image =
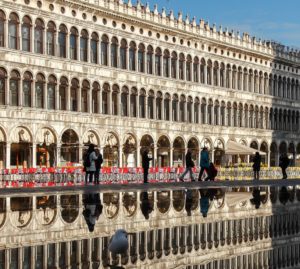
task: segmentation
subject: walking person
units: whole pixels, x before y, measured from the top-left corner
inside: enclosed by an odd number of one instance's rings
[[[101,166],[103,162],[103,158],[102,155],[100,151],[96,152],[98,153],[97,159],[95,161],[96,170],[95,171],[95,184],[99,184],[99,180],[100,174]]]
[[[279,166],[281,167],[282,171],[283,178],[281,179],[287,179],[287,175],[286,170],[290,163],[290,161],[286,153],[285,153],[281,154],[281,155],[279,159]]]
[[[204,147],[201,152],[200,161],[200,169],[201,167],[198,179],[198,181],[202,181],[202,176],[205,170],[206,174],[209,168],[209,156],[208,151],[206,147]]]
[[[95,161],[97,158],[95,151],[95,148],[93,144],[90,144],[87,152],[84,159],[84,168],[86,172],[85,179],[85,183],[87,184],[89,179],[89,183],[91,183],[93,182],[93,178],[96,170]]]
[[[149,158],[148,155],[148,151],[147,149],[143,152],[142,157],[142,165],[144,176],[144,183],[148,183],[148,175],[149,165],[150,161],[154,158]]]
[[[254,180],[259,180],[259,175],[261,164],[261,157],[259,153],[260,152],[256,152],[254,157],[253,160],[253,164],[252,168],[253,166],[254,176]]]
[[[179,178],[180,181],[184,182],[184,178],[187,173],[191,173],[190,174],[191,181],[194,181],[193,171],[192,170],[195,165],[194,166],[194,161],[192,159],[192,154],[191,149],[188,149],[185,157],[186,163],[186,168],[184,172]]]

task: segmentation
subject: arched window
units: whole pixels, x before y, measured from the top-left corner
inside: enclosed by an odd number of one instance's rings
[[[169,77],[169,66],[170,54],[168,50],[164,50],[163,61],[163,76],[165,77]]]
[[[44,89],[45,79],[43,75],[41,74],[37,74],[36,79],[35,87],[35,91],[36,107],[39,108],[43,108],[44,106]]]
[[[164,112],[163,110],[164,115],[163,116],[164,120],[169,121],[170,119],[170,99],[171,99],[169,94],[167,94],[169,93],[165,94],[164,101]]]
[[[156,48],[155,55],[155,75],[160,76],[161,76],[161,57],[162,53],[160,48]]]
[[[44,22],[40,19],[36,19],[36,21],[34,31],[34,41],[35,53],[43,54],[43,45],[44,37],[43,39],[44,27]]]
[[[55,76],[51,75],[50,75],[48,79],[47,90],[47,108],[50,110],[54,110],[55,108],[56,95],[56,91],[57,81]]]
[[[157,92],[156,99],[156,119],[161,120],[162,120],[162,94],[161,92]]]
[[[199,124],[200,122],[199,114],[200,110],[199,105],[200,107],[200,101],[198,97],[195,98],[194,107],[194,123],[195,123]]]
[[[98,113],[99,102],[98,101],[98,94],[100,91],[100,86],[98,82],[94,82],[93,84],[92,95],[92,107],[91,109],[92,113]]]
[[[90,89],[90,83],[86,80],[85,79],[82,83],[81,98],[81,111],[84,112],[88,112],[88,96]]]
[[[30,52],[31,50],[30,44],[31,34],[31,30],[32,24],[31,20],[28,16],[24,16],[23,20],[22,21],[22,50],[25,51]]]
[[[77,79],[73,78],[71,81],[71,88],[70,105],[70,110],[73,111],[77,111],[78,109],[77,103],[78,99],[77,96],[79,88],[79,81]]]
[[[242,90],[242,78],[243,74],[242,69],[240,66],[238,69],[238,80],[237,78],[238,82],[237,89],[240,90]]]
[[[6,94],[5,91],[7,80],[7,73],[5,69],[1,68],[0,69],[0,105],[5,105]]]
[[[225,87],[225,67],[224,63],[221,63],[220,66],[220,87]]]
[[[212,125],[213,125],[213,102],[210,98],[208,101],[207,114],[207,124]]]
[[[56,27],[54,23],[55,22],[50,21],[47,25],[47,54],[50,55],[55,56],[55,39]]]
[[[103,35],[101,39],[101,64],[107,66],[108,64],[108,44],[109,40],[107,36],[105,35]]]
[[[143,72],[145,71],[144,69],[144,65],[145,61],[144,60],[145,50],[145,46],[143,44],[139,44],[138,51],[138,70],[139,72]]]
[[[180,96],[179,111],[179,121],[184,122],[185,122],[185,111],[186,99],[184,95],[182,95]]]
[[[193,100],[191,96],[188,97],[187,108],[187,121],[190,123],[192,123],[192,112]]]
[[[236,127],[238,126],[238,115],[237,104],[235,103],[233,103],[233,126]]]
[[[226,67],[226,88],[230,88],[231,84],[230,86],[231,82],[231,66],[228,64]]]
[[[250,128],[254,128],[254,109],[252,105],[251,105],[249,109],[249,123],[248,127]]]
[[[179,79],[184,80],[184,71],[185,57],[183,53],[180,53],[179,58]]]
[[[13,106],[18,106],[19,104],[19,98],[18,94],[19,88],[20,75],[18,71],[13,70],[10,74],[9,87],[9,96],[10,104]]]
[[[59,109],[62,110],[66,110],[67,106],[66,108],[66,96],[68,84],[68,82],[67,78],[63,77],[60,79],[59,92]]]
[[[97,33],[93,32],[91,37],[90,46],[90,51],[91,63],[98,64],[98,46],[99,38]]]
[[[154,103],[155,99],[154,96],[154,92],[151,90],[150,89],[148,96],[148,118],[150,119],[154,119]]]
[[[147,74],[153,74],[153,50],[152,46],[148,46],[147,49]]]
[[[205,73],[206,63],[204,59],[202,57],[201,61],[200,70],[200,81],[203,85],[205,82]]]
[[[241,88],[245,91],[248,91],[248,72],[246,68],[244,68],[243,75],[243,88]]]
[[[140,92],[139,97],[139,114],[140,118],[145,118],[146,106],[146,93],[144,89],[143,88]]]
[[[70,59],[75,60],[77,60],[77,49],[78,43],[77,45],[78,34],[78,30],[74,27],[72,27],[70,33],[70,42],[69,46],[70,54]]]
[[[221,104],[221,109],[220,113],[221,119],[220,117],[220,122],[222,126],[225,126],[226,121],[225,120],[226,109],[226,105],[224,101],[222,101]]]
[[[230,126],[228,127],[232,126],[232,113],[231,108],[232,110],[231,104],[229,101],[227,104],[227,114],[226,112],[227,116],[227,126]]]
[[[119,86],[117,85],[113,85],[112,94],[112,103],[111,107],[112,111],[112,115],[120,115],[119,111],[120,107],[119,106],[119,102],[118,97],[120,93],[119,92]]]
[[[193,67],[193,74],[194,82],[199,82],[199,58],[197,57],[194,58]]]
[[[129,116],[128,113],[128,103],[129,91],[127,87],[123,87],[122,89],[121,98],[121,116],[125,117]]]
[[[15,13],[11,13],[9,17],[8,31],[9,39],[9,48],[12,49],[17,49],[19,48],[18,39],[18,34],[19,20],[18,16]]]
[[[124,39],[121,40],[120,53],[120,67],[123,69],[127,69],[127,41]]]
[[[207,124],[207,108],[206,110],[207,106],[206,99],[204,98],[202,98],[201,105],[201,124]]]
[[[186,79],[187,81],[191,81],[191,69],[192,59],[190,55],[187,56],[186,65]]]
[[[215,86],[219,86],[218,83],[218,79],[219,65],[217,61],[214,62],[213,75],[213,85]]]
[[[237,69],[235,65],[233,65],[232,70],[232,89],[237,89]]]
[[[114,36],[111,40],[111,66],[117,68],[118,66],[118,39],[115,37]]]
[[[130,99],[130,116],[133,117],[137,117],[137,90],[136,88],[132,88],[131,90]]]
[[[109,84],[105,83],[103,86],[102,97],[102,113],[108,115],[109,113],[109,106],[108,104],[110,103],[109,100],[110,87]]]
[[[134,71],[136,70],[136,46],[135,42],[130,42],[129,55],[129,70]]]
[[[253,70],[251,69],[249,70],[248,81],[248,90],[249,92],[253,92],[254,88],[253,90],[254,83],[254,79]]]
[[[67,33],[67,29],[65,25],[61,24],[59,28],[59,36],[58,40],[59,46],[59,57],[66,58],[66,45]]]
[[[32,78],[32,74],[29,72],[25,72],[23,78],[23,106],[26,107],[31,107],[31,96]]]
[[[6,19],[4,12],[1,9],[0,12],[0,47],[4,47],[5,43],[5,38],[4,27]]]
[[[255,70],[254,73],[254,90],[253,91],[257,93],[258,91],[259,93],[259,78],[257,70]]]
[[[244,107],[244,127],[248,128],[249,126],[249,113],[248,106],[247,103]]]
[[[175,79],[178,77],[176,77],[177,75],[177,59],[178,61],[177,57],[177,53],[176,52],[172,52],[171,65],[171,77]]]
[[[178,101],[178,97],[175,93],[175,95],[173,95],[172,104],[172,121],[176,122],[177,120],[178,122],[178,105],[179,99]]]
[[[240,102],[238,110],[238,127],[244,127],[243,124],[243,106]]]
[[[214,104],[214,125],[218,125],[220,124],[219,113],[220,105],[218,100],[216,100]]]
[[[212,67],[212,61],[210,60],[208,60],[207,65],[207,83],[208,85],[212,85],[212,70],[213,72]]]
[[[88,40],[89,36],[87,31],[84,28],[81,32],[80,41],[80,60],[86,62],[88,61]]]

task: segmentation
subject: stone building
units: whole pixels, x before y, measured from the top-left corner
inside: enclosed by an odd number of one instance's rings
[[[0,167],[54,166],[81,162],[86,145],[92,142],[103,151],[105,166],[140,166],[140,153],[143,148],[150,148],[158,166],[184,165],[185,150],[190,147],[196,160],[203,145],[209,148],[212,160],[221,164],[227,142],[231,140],[266,152],[265,163],[277,166],[279,153],[287,151],[296,164],[300,156],[299,123],[299,106],[300,94],[299,73],[300,67],[299,52],[276,44],[259,40],[246,34],[235,33],[195,19],[158,10],[156,5],[153,10],[138,1],[136,5],[122,0],[70,0],[66,1],[0,0]]]

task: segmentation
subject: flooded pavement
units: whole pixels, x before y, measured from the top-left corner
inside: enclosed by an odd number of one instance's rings
[[[91,186],[74,190],[70,194],[63,189],[49,192],[42,189],[31,194],[27,191],[18,190],[18,196],[2,195],[0,199],[0,268],[20,269],[27,268],[179,268],[189,269],[246,268],[300,268],[300,185],[280,186],[271,182],[270,186],[262,186],[248,187],[237,184],[230,186],[212,187],[208,185],[201,188],[185,184],[175,184],[166,191],[166,184],[155,190],[154,186],[136,186],[134,191],[122,190],[122,186],[111,186],[111,192],[107,187],[103,193],[101,187]],[[91,192],[91,187],[96,187]]]

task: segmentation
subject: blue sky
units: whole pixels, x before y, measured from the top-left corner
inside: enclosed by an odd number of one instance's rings
[[[159,12],[164,6],[168,11],[171,9],[178,15],[178,11],[182,11],[184,16],[189,13],[191,19],[194,15],[198,21],[202,18],[211,24],[216,23],[217,27],[222,24],[223,29],[227,27],[234,30],[238,30],[241,32],[247,32],[251,35],[266,40],[274,40],[282,43],[287,46],[292,46],[300,48],[300,0],[245,0],[194,0],[142,0],[142,3],[149,2],[151,9],[153,9],[154,4],[158,4]],[[135,0],[131,1],[135,4]]]

